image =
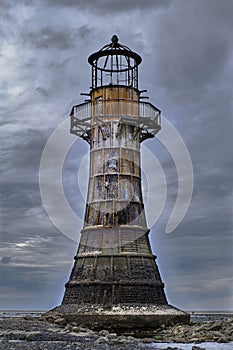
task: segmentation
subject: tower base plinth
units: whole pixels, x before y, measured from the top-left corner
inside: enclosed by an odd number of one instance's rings
[[[146,331],[158,328],[162,325],[168,326],[177,323],[189,323],[190,319],[190,315],[170,305],[131,304],[105,305],[92,305],[88,304],[84,305],[72,304],[67,305],[61,305],[48,312],[45,316],[48,318],[56,315],[62,317],[67,322],[75,322],[80,326],[95,330],[105,329],[119,333],[130,331]]]

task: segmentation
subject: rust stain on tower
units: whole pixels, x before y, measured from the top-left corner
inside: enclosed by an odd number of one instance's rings
[[[126,328],[143,326],[147,328],[154,327],[162,323],[181,322],[188,322],[189,315],[169,305],[164,292],[164,286],[150,246],[141,186],[141,174],[140,145],[144,140],[154,137],[161,127],[160,120],[161,111],[149,102],[143,102],[142,92],[138,87],[138,67],[141,62],[141,57],[126,46],[119,43],[116,35],[113,35],[111,43],[89,56],[88,61],[92,67],[92,85],[89,95],[91,100],[73,107],[71,113],[71,133],[82,138],[90,144],[90,164],[89,183],[86,204],[85,220],[77,253],[70,278],[67,284],[62,305],[53,311],[64,313],[69,318],[73,318],[88,326]]]

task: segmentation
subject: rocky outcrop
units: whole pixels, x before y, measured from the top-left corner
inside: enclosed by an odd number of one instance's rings
[[[0,319],[0,350],[16,349],[35,350],[33,349],[54,350],[61,350],[65,349],[74,350],[96,349],[100,350],[105,349],[117,350],[118,349],[137,350],[142,349],[146,350],[158,348],[154,346],[151,349],[151,343],[161,343],[159,342],[174,343],[167,347],[167,350],[179,350],[179,347],[175,347],[175,343],[196,343],[191,350],[203,350],[206,348],[198,345],[198,343],[211,342],[223,343],[233,341],[233,319],[224,320],[216,322],[200,323],[193,323],[189,325],[176,325],[167,327],[163,324],[159,329],[147,331],[132,330],[128,333],[120,334],[104,329],[97,331],[92,330],[82,327],[75,322],[68,322],[60,315],[53,315],[53,317],[49,317],[4,318]]]
[[[150,338],[157,342],[165,342],[188,343],[194,343],[213,342],[224,343],[228,342],[233,341],[233,319],[229,319],[227,320],[222,320],[217,322],[199,323],[192,323],[188,325],[176,325],[168,327],[164,326],[156,330],[152,333]]]
[[[119,334],[130,331],[139,331],[143,329],[150,331],[159,327],[162,325],[183,324],[189,323],[190,319],[190,315],[170,305],[137,304],[98,305],[85,304],[81,305],[75,304],[70,304],[68,305],[62,305],[57,307],[42,316],[48,320],[56,318],[64,319],[67,323],[76,322],[84,327],[92,329],[96,331],[103,329],[107,329],[110,331],[116,332]]]

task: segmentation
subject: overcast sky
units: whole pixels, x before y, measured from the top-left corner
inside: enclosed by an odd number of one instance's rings
[[[42,152],[50,135],[59,124],[68,117],[72,105],[83,102],[80,92],[89,92],[91,73],[87,58],[90,54],[109,43],[113,34],[117,34],[121,42],[140,54],[143,60],[140,66],[140,89],[147,89],[150,100],[176,128],[188,147],[194,167],[194,190],[190,207],[182,223],[170,235],[164,232],[177,195],[177,172],[171,156],[159,140],[153,139],[143,142],[160,162],[166,177],[167,193],[165,208],[157,223],[151,229],[151,242],[166,288],[167,296],[171,304],[186,310],[233,310],[232,264],[233,260],[232,221],[232,176],[233,172],[232,143],[233,30],[233,2],[229,0],[117,0],[101,0],[95,1],[85,0],[1,0],[0,5],[1,24],[0,29],[0,96],[1,132],[1,234],[0,261],[0,309],[48,309],[60,304],[64,291],[64,285],[68,279],[78,244],[57,230],[49,219],[43,206],[39,188],[39,168]],[[88,151],[88,145],[83,141],[77,141],[70,150],[64,163],[63,176],[64,191],[69,202],[75,212],[82,218],[85,202],[77,185],[77,174],[82,160]],[[50,188],[53,188],[52,166],[51,162]],[[59,219],[66,221],[66,212]],[[60,147],[64,147],[61,138]]]

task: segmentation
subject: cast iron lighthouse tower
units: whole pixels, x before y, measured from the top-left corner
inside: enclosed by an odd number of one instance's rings
[[[160,110],[148,102],[143,102],[141,94],[145,91],[140,91],[138,87],[138,67],[141,62],[141,57],[126,46],[119,43],[115,34],[110,44],[89,56],[88,61],[92,67],[92,85],[89,95],[91,100],[73,107],[71,113],[71,133],[82,138],[90,144],[90,160],[89,183],[86,204],[85,220],[75,261],[66,289],[62,305],[58,308],[66,313],[76,313],[75,320],[80,314],[82,324],[89,324],[94,320],[100,324],[118,322],[120,309],[122,327],[122,313],[128,315],[124,320],[129,324],[136,315],[136,311],[142,307],[146,308],[155,323],[164,323],[177,319],[187,321],[188,315],[168,305],[158,268],[148,240],[149,230],[147,226],[141,187],[140,145],[144,140],[154,137],[161,127],[160,122]],[[160,322],[157,313],[159,309],[164,318]],[[141,310],[141,321],[147,319]],[[111,310],[111,317],[107,316],[107,310]],[[82,310],[83,305],[87,306],[86,312]]]

